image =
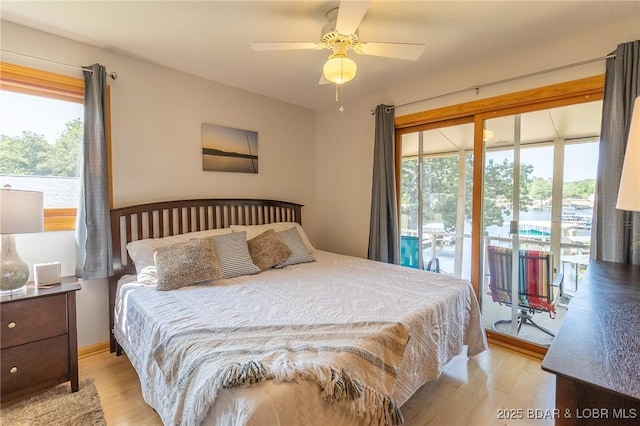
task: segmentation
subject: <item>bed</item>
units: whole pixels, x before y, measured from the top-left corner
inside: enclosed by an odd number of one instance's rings
[[[468,282],[448,276],[316,250],[303,232],[300,204],[271,200],[209,199],[169,201],[116,209],[111,211],[114,275],[110,280],[109,295],[112,352],[125,352],[139,375],[143,397],[158,413],[165,424],[250,425],[350,425],[369,424],[394,425],[403,423],[401,406],[425,383],[437,378],[448,361],[466,350],[468,357],[484,351],[487,345],[475,294]]]

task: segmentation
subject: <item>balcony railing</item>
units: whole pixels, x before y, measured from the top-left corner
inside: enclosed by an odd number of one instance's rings
[[[465,234],[459,237],[456,233],[437,231],[424,231],[422,239],[423,262],[425,266],[429,259],[438,258],[441,272],[469,279],[471,257],[470,252],[471,234]],[[584,242],[564,242],[560,244],[560,258],[557,271],[564,274],[564,296],[569,297],[573,296],[578,287],[578,283],[585,271],[589,260],[589,246],[588,239],[584,239]],[[403,252],[402,258],[404,266],[418,267],[418,244],[417,231],[403,231],[401,248]],[[545,250],[550,252],[551,246],[549,241],[539,238],[519,237],[520,248]],[[486,236],[483,239],[483,247],[490,245],[495,245],[511,247],[514,241],[511,237]],[[454,250],[457,244],[463,244],[463,250]],[[456,271],[463,271],[457,274]]]

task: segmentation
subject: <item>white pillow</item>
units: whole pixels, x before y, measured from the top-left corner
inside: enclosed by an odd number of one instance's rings
[[[157,270],[155,266],[148,266],[150,267],[143,268],[137,275],[136,281],[140,284],[149,285],[157,285],[158,277]]]
[[[313,254],[317,250],[313,247],[305,233],[303,228],[296,222],[276,222],[272,223],[259,225],[231,225],[231,229],[235,232],[243,231],[247,231],[247,239],[250,240],[261,234],[268,229],[272,229],[276,232],[285,231],[293,227],[295,227],[300,235],[308,252]]]
[[[205,238],[234,232],[229,228],[222,228],[203,231],[192,232],[178,235],[160,238],[151,238],[129,242],[126,246],[129,255],[134,262],[137,273],[139,273],[145,268],[149,266],[155,266],[154,258],[154,254],[157,248],[179,243],[187,242],[191,239],[196,238]]]

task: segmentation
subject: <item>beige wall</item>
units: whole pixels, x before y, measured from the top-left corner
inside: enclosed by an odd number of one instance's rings
[[[399,82],[397,87],[345,103],[343,113],[333,106],[317,112],[316,125],[316,148],[317,172],[316,176],[318,247],[328,250],[361,257],[367,257],[372,174],[374,126],[374,117],[369,113],[377,104],[400,105],[478,85],[604,56],[615,50],[618,44],[639,39],[640,31],[636,18],[606,27],[587,30],[583,33],[521,52],[512,52],[476,65],[438,75],[431,75],[419,81],[404,83]],[[396,108],[396,116],[437,108],[604,73],[606,62],[601,61],[592,64],[519,80],[481,89],[478,95],[474,90]]]
[[[89,65],[98,62],[118,73],[118,80],[110,81],[112,108],[112,139],[114,202],[116,207],[151,201],[185,198],[238,197],[280,199],[304,204],[303,220],[311,242],[315,240],[315,115],[314,111],[206,80],[103,49],[72,41],[3,21],[1,31],[2,49],[68,64]],[[203,172],[201,158],[201,126],[203,122],[258,131],[259,137],[259,174]],[[79,346],[83,347],[108,340],[107,281],[85,282],[77,297]],[[21,255],[29,264],[57,260],[63,262],[63,274],[74,274],[74,253],[73,231],[18,236],[16,242]],[[18,58],[7,54],[1,60],[69,75],[81,77],[80,72],[36,61]]]
[[[108,65],[122,76],[112,84],[112,109],[114,188],[115,205],[120,206],[146,201],[199,197],[265,197],[303,203],[306,207],[304,213],[305,224],[312,228],[313,191],[315,176],[315,136],[314,131],[315,115],[313,111],[140,61],[129,60],[125,63]],[[209,172],[202,172],[201,141],[201,123],[209,123],[258,131],[259,174]]]

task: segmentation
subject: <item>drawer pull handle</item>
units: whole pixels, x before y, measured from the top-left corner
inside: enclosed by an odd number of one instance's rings
[[[9,326],[7,327],[11,329],[16,327],[16,323],[15,322],[11,322],[7,325]]]
[[[12,374],[17,372],[18,370],[19,369],[15,366],[14,366],[10,369],[10,373]]]

